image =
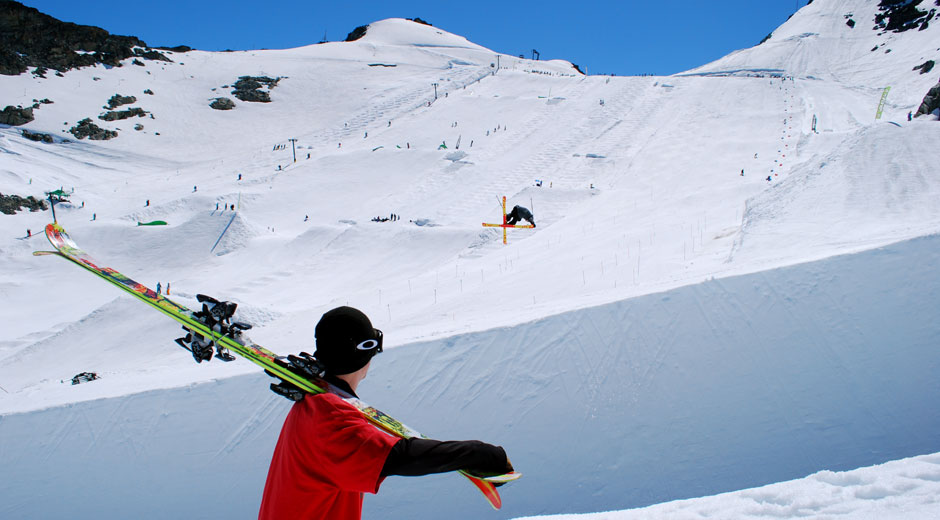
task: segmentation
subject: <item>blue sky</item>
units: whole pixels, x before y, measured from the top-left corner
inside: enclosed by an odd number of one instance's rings
[[[25,4],[64,21],[101,27],[115,34],[138,36],[152,46],[188,45],[203,50],[293,48],[318,42],[325,36],[329,41],[343,40],[355,27],[389,17],[418,18],[498,52],[531,57],[533,48],[539,51],[542,59],[564,59],[579,65],[590,74],[673,74],[707,63],[738,49],[754,46],[804,4],[807,0],[728,0],[718,1],[688,0],[554,1],[533,2],[453,1],[339,1],[281,0],[268,6],[242,0],[206,1],[162,0],[156,3],[122,0],[24,0]]]

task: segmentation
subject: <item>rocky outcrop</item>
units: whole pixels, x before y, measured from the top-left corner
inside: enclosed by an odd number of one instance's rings
[[[124,120],[133,117],[146,117],[147,112],[138,107],[133,107],[126,110],[118,111],[109,111],[97,117],[100,119],[106,121]]]
[[[940,83],[931,88],[928,92],[916,113],[917,116],[932,114],[935,111],[940,110]]]
[[[242,101],[251,102],[271,102],[269,91],[277,85],[281,78],[272,78],[265,76],[251,77],[253,76],[240,76],[233,86],[234,90],[231,93],[237,98]],[[269,90],[261,90],[264,86]]]
[[[230,110],[235,108],[235,103],[230,98],[224,97],[219,97],[214,99],[213,99],[209,106],[216,110]]]
[[[924,63],[915,67],[911,70],[920,70],[920,73],[923,74],[929,73],[933,68],[935,64],[934,60],[929,60]]]
[[[87,138],[91,140],[108,140],[117,137],[118,133],[115,131],[103,129],[94,124],[90,118],[86,118],[80,121],[68,131],[78,139],[82,139]]]
[[[0,74],[17,75],[27,71],[27,67],[34,67],[39,71],[54,69],[60,72],[101,63],[112,66],[121,66],[121,61],[128,58],[137,57],[147,60],[172,61],[163,52],[148,48],[145,42],[135,37],[112,35],[101,28],[63,22],[13,0],[1,0],[0,5]]]
[[[249,102],[256,102],[267,103],[271,102],[270,94],[266,91],[258,90],[238,90],[231,92],[235,97],[242,101]]]
[[[345,40],[347,42],[355,41],[363,37],[366,33],[368,29],[368,25],[363,25],[356,28],[348,34]]]
[[[0,212],[10,215],[14,214],[25,207],[31,211],[46,210],[46,203],[42,200],[38,200],[32,196],[24,198],[17,195],[4,195],[0,192]]]
[[[54,142],[53,138],[50,134],[38,133],[31,132],[26,129],[22,129],[21,134],[24,138],[39,142],[52,143]]]
[[[879,12],[875,17],[875,30],[890,31],[898,33],[917,28],[922,31],[927,28],[929,20],[933,18],[937,9],[931,9],[928,13],[917,8],[924,0],[881,0],[878,6]]]
[[[25,108],[21,107],[6,106],[0,113],[0,124],[4,124],[14,126],[19,126],[28,123],[34,119],[33,112],[33,108],[29,107]]]
[[[113,109],[119,106],[135,103],[137,99],[135,96],[122,96],[118,94],[114,94],[108,101],[106,109]]]

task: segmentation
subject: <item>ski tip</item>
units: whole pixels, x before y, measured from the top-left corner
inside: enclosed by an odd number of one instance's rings
[[[480,477],[474,476],[464,471],[458,471],[473,483],[483,495],[484,497],[494,510],[499,510],[502,506],[502,500],[496,488],[499,484],[495,484]]]
[[[33,256],[42,256],[52,255],[56,255],[60,254],[56,251],[36,251],[32,252]]]
[[[514,471],[506,474],[486,477],[483,477],[482,480],[495,484],[504,484],[515,481],[522,477],[522,473]]]

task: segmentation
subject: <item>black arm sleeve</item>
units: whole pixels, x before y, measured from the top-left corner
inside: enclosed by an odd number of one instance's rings
[[[429,439],[411,438],[399,440],[393,447],[382,469],[382,476],[396,475],[407,476],[416,476],[460,470],[465,470],[479,474],[497,475],[513,471],[503,448],[478,441],[438,441]]]

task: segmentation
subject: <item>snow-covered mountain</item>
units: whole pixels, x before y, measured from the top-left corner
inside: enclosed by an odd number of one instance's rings
[[[434,437],[479,438],[504,445],[526,477],[504,489],[505,510],[491,515],[472,489],[451,476],[389,480],[366,504],[368,517],[477,518],[622,509],[736,490],[916,456],[938,452],[936,415],[940,289],[936,275],[940,174],[929,153],[940,135],[935,115],[906,120],[935,83],[940,33],[931,2],[817,0],[799,11],[760,45],[671,78],[584,76],[565,61],[540,62],[496,53],[435,27],[399,18],[374,22],[360,39],[285,50],[218,52],[160,50],[169,61],[146,58],[147,48],[112,64],[0,77],[0,104],[33,108],[31,122],[0,126],[0,194],[38,197],[59,187],[72,194],[55,212],[75,240],[99,260],[150,286],[172,284],[171,297],[193,306],[196,292],[236,301],[254,340],[281,354],[311,349],[313,326],[323,312],[342,303],[361,308],[384,332],[388,348],[361,389],[364,399]],[[47,246],[39,232],[52,215],[24,210],[0,217],[0,289],[4,302],[0,344],[0,456],[4,461],[0,516],[25,518],[57,516],[254,517],[268,464],[288,402],[266,391],[267,377],[248,362],[197,364],[173,343],[179,327],[63,261],[31,256]],[[538,228],[498,232],[480,223],[501,221],[502,198],[533,210]],[[76,137],[84,120],[117,135],[104,141]],[[93,370],[102,378],[73,387],[71,376]],[[158,219],[167,226],[137,226]]]

